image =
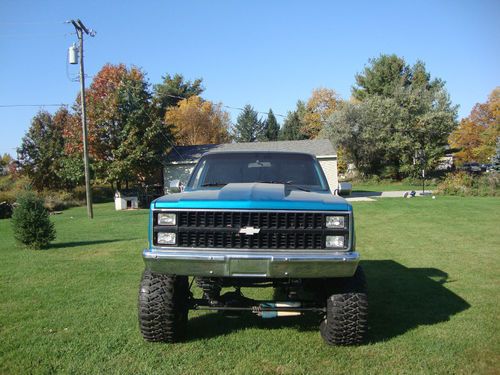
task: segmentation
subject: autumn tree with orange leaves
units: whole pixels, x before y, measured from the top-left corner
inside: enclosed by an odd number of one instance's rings
[[[306,104],[306,110],[303,119],[303,125],[301,129],[302,133],[311,139],[316,138],[323,128],[326,121],[338,108],[341,102],[341,98],[334,90],[321,87],[313,90],[311,95]]]
[[[106,64],[94,78],[86,94],[89,141],[89,151],[95,176],[104,182],[114,184],[119,189],[123,183],[135,182],[146,183],[148,178],[162,168],[160,162],[164,152],[168,146],[168,132],[152,106],[152,97],[148,83],[143,72],[135,67],[128,68],[122,64],[116,65]],[[78,121],[73,121],[65,132],[65,149],[68,156],[81,155],[82,148],[79,97],[74,109]]]
[[[458,165],[466,162],[475,162],[484,163],[489,162],[492,156],[495,155],[497,140],[500,136],[500,87],[496,87],[491,93],[486,103],[479,103],[474,106],[469,116],[461,120],[459,127],[450,135],[449,142],[452,147],[461,149],[455,154]]]
[[[228,130],[230,123],[229,113],[223,110],[220,104],[215,104],[209,101],[204,100],[198,96],[193,96],[178,102],[177,106],[168,108],[165,115],[165,123],[170,124],[178,145],[193,145],[223,143],[229,141],[229,135]]]

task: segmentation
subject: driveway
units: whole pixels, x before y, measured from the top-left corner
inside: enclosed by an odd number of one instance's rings
[[[375,198],[403,198],[409,195],[411,191],[387,191],[383,192],[373,191],[355,191],[350,194],[346,199],[349,201],[371,201]],[[417,196],[425,196],[432,195],[433,191],[431,190],[425,190],[424,192],[420,191],[415,191]]]

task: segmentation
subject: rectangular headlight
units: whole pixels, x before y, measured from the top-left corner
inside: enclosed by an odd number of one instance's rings
[[[328,235],[326,236],[325,247],[328,248],[333,248],[340,249],[344,248],[345,241],[345,237],[342,235],[343,236],[332,235]]]
[[[176,224],[176,214],[174,213],[160,213],[159,212],[157,221],[158,225],[175,226]]]
[[[326,216],[326,227],[329,228],[345,228],[345,216]]]
[[[158,244],[161,244],[172,245],[176,244],[176,233],[168,232],[159,232],[157,236],[157,240]]]

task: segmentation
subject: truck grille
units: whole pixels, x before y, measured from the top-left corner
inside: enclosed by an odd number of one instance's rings
[[[168,228],[155,225],[153,235],[153,243],[157,244],[156,240],[158,231],[170,231],[174,230],[177,234],[177,246],[193,248],[222,248],[245,249],[325,249],[325,235],[330,234],[336,234],[345,235],[345,242],[348,243],[348,228],[338,229],[325,229],[325,213],[318,212],[254,211],[177,211],[177,226]],[[252,235],[239,233],[241,228],[252,227],[260,231]],[[154,212],[154,223],[157,223],[157,212]]]
[[[217,211],[185,211],[179,213],[179,227],[212,228],[241,228],[247,226],[251,226],[259,228],[282,229],[323,229],[324,218],[324,214],[320,213],[298,212],[259,212],[261,211],[249,212]]]
[[[246,235],[233,231],[229,232],[215,231],[188,231],[180,230],[178,236],[178,245],[186,247],[226,248],[279,249],[318,249],[323,248],[323,233],[310,233],[295,231],[279,232],[261,229],[260,233],[253,235]]]

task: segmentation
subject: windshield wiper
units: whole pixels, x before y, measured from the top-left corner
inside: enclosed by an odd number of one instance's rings
[[[215,187],[224,186],[228,184],[226,183],[216,182],[212,182],[210,183],[205,183],[200,186],[205,187]]]
[[[295,188],[302,191],[310,192],[310,190],[295,184],[294,184],[290,181],[285,182],[281,181],[276,181],[270,180],[272,181],[258,181],[258,183],[262,183],[277,184],[282,184],[286,186]]]

